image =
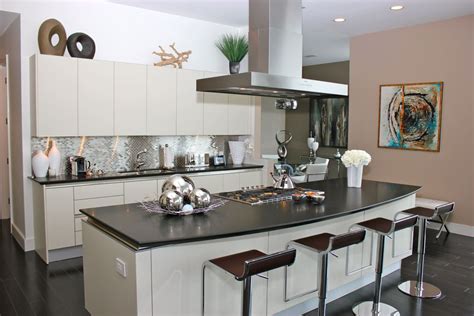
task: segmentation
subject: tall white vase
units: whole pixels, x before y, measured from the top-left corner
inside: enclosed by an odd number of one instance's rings
[[[241,141],[228,141],[230,152],[232,159],[233,164],[237,165],[241,165],[243,162],[245,158],[245,154],[246,150],[245,146],[245,142]]]
[[[49,160],[42,150],[37,150],[39,151],[36,151],[32,159],[32,164],[33,172],[35,177],[46,177],[49,167]]]
[[[350,187],[360,188],[362,184],[363,166],[362,164],[361,166],[355,167],[356,166],[351,166],[347,168],[347,186]]]
[[[49,164],[49,168],[54,175],[58,175],[60,170],[61,156],[61,154],[57,148],[56,143],[53,139],[51,142],[51,146],[48,153]]]

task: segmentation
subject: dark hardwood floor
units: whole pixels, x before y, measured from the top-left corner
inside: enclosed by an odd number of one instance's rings
[[[82,258],[61,261],[47,265],[33,252],[24,253],[9,233],[9,221],[3,219],[0,223],[0,316],[19,315],[89,315],[84,308]],[[439,241],[435,241],[433,231],[429,232],[426,262],[426,281],[434,283],[443,290],[443,296],[436,300],[421,300],[412,298],[399,292],[396,286],[402,280],[415,278],[416,256],[412,256],[404,260],[401,271],[395,272],[384,278],[382,300],[398,308],[402,315],[416,316],[421,315],[431,316],[438,315],[474,315],[474,239],[458,235],[452,234],[446,240],[443,234]],[[351,305],[362,300],[370,300],[374,288],[370,285],[328,304],[328,315],[351,315]],[[309,316],[316,315],[316,311],[305,314]]]
[[[425,281],[438,286],[443,292],[439,299],[416,299],[404,294],[398,290],[397,285],[403,281],[416,279],[417,256],[415,254],[403,260],[401,269],[383,278],[382,297],[381,301],[397,308],[402,316],[438,316],[444,316],[449,315],[454,316],[463,315],[470,316],[474,315],[474,238],[453,234],[447,235],[443,232],[438,241],[434,238],[436,231],[429,229],[427,235],[427,246],[425,258]],[[354,304],[363,301],[370,301],[373,296],[373,283],[330,303],[327,308],[327,314],[340,316],[353,315],[351,309]],[[316,310],[304,315],[309,316],[318,315]],[[414,245],[417,241],[415,232]]]

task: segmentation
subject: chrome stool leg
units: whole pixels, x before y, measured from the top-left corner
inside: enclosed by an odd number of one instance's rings
[[[319,288],[318,295],[319,301],[318,312],[318,316],[325,316],[326,314],[326,305],[327,281],[328,259],[328,254],[326,253],[321,255],[321,262],[319,280]]]
[[[251,275],[243,280],[242,305],[242,315],[245,316],[250,316],[251,314],[251,307],[252,303],[251,296]]]
[[[417,279],[415,282],[414,280],[406,281],[398,285],[399,290],[404,293],[411,296],[421,298],[437,298],[441,296],[441,290],[437,287],[429,283],[423,281],[424,269],[424,261],[426,245],[426,230],[427,218],[420,218],[419,221],[420,223],[418,235],[418,246],[417,253],[418,251],[417,262]]]
[[[362,302],[354,306],[352,310],[354,314],[360,316],[371,315],[382,316],[386,315],[395,316],[401,316],[398,310],[390,305],[380,302],[382,285],[382,280],[383,262],[385,243],[385,235],[379,234],[378,238],[378,242],[377,261],[375,271],[376,271],[375,290],[373,301]]]

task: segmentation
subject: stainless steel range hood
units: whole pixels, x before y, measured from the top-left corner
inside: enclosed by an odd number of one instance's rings
[[[348,85],[329,82],[306,79],[302,79],[302,5],[301,0],[249,0],[249,72],[233,75],[220,76],[197,80],[197,91],[208,92],[240,94],[284,98],[295,98],[326,95],[347,96],[348,92]]]

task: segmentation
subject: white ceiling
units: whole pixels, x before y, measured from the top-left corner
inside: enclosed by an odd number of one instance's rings
[[[458,16],[474,14],[474,0],[303,0],[303,19],[304,55],[317,55],[310,58],[304,57],[303,65],[319,64],[345,60],[349,60],[349,40],[353,36],[452,18]],[[237,27],[246,27],[248,23],[248,0],[109,0],[112,2],[154,10]],[[397,4],[406,6],[402,11],[391,11],[390,6]],[[332,22],[335,17],[345,17],[347,22],[341,23]]]

